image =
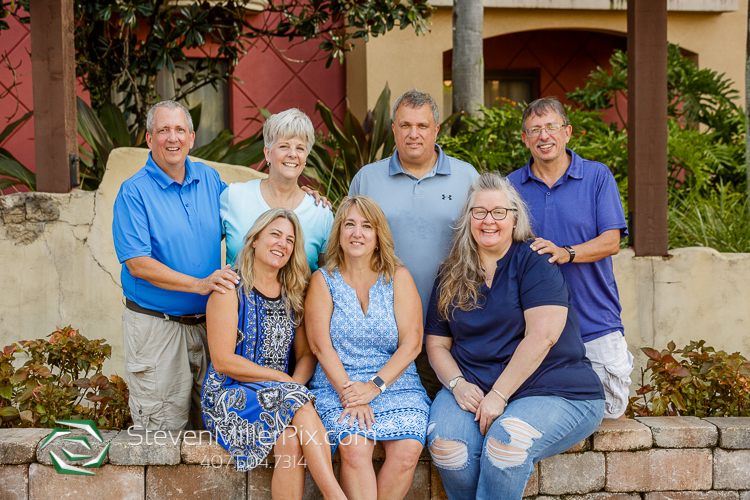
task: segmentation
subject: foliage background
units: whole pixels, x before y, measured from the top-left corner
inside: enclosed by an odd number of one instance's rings
[[[668,89],[670,102],[668,112],[669,193],[669,247],[705,246],[724,252],[750,252],[750,212],[748,208],[745,157],[745,123],[743,109],[736,104],[737,92],[725,76],[709,69],[700,69],[681,55],[679,46],[669,45]],[[566,95],[575,105],[567,109],[574,132],[568,147],[584,158],[601,162],[610,167],[616,179],[627,215],[627,174],[628,170],[627,125],[618,109],[621,121],[605,123],[601,118],[605,111],[617,106],[617,94],[627,95],[627,54],[616,49],[611,58],[611,73],[599,68],[590,74],[583,87]],[[452,136],[442,135],[439,142],[446,153],[469,162],[481,170],[493,170],[505,174],[526,164],[529,154],[521,139],[521,117],[523,104],[500,99],[492,108],[482,108],[483,118],[464,118],[470,130]]]

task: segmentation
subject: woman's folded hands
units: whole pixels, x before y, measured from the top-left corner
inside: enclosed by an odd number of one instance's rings
[[[457,403],[462,410],[471,412],[476,414],[480,404],[485,397],[483,391],[476,385],[469,382],[464,379],[460,379],[453,390],[453,394]]]
[[[372,430],[372,425],[374,422],[374,413],[369,404],[359,405],[345,408],[339,419],[339,423],[343,422],[347,415],[349,415],[349,427],[354,426],[355,420],[359,422],[360,430],[364,430],[365,426],[370,433]]]
[[[380,389],[370,382],[365,383],[357,381],[353,381],[349,380],[343,385],[343,389],[339,396],[339,399],[342,407],[346,408],[360,405],[367,404],[380,394]]]

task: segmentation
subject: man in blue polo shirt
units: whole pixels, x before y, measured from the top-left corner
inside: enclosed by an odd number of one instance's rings
[[[383,210],[393,235],[396,253],[413,277],[421,299],[424,319],[439,264],[449,253],[453,231],[452,227],[465,200],[470,184],[478,175],[476,169],[469,164],[446,155],[436,143],[439,126],[439,113],[436,102],[427,94],[412,88],[394,101],[392,127],[397,151],[390,157],[363,167],[354,178],[349,189],[349,196],[366,195],[375,200]],[[430,365],[424,347],[416,361],[417,371],[428,394],[432,400],[442,386]]]
[[[221,230],[218,199],[226,186],[215,170],[202,163],[191,161],[187,156],[196,136],[188,109],[174,101],[161,101],[148,112],[146,140],[151,152],[144,168],[122,184],[114,205],[113,236],[118,259],[122,264],[121,280],[126,301],[122,322],[126,377],[130,391],[130,410],[136,427],[152,430],[203,428],[200,413],[200,391],[208,363],[205,317],[207,295],[213,291],[224,293],[238,283],[238,276],[227,267],[221,268]]]
[[[526,166],[512,173],[508,177],[529,206],[533,230],[537,237],[531,245],[531,249],[550,256],[549,261],[558,263],[572,291],[571,302],[579,316],[581,333],[588,357],[603,384],[606,396],[605,419],[622,417],[629,399],[630,374],[633,368],[633,356],[627,349],[620,313],[621,309],[611,256],[619,253],[619,240],[628,234],[624,213],[616,182],[610,170],[603,164],[583,159],[565,147],[571,138],[572,129],[564,108],[556,98],[548,97],[531,102],[524,111],[522,138],[532,154]]]

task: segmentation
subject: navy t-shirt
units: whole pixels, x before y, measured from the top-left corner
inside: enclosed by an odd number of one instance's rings
[[[427,315],[425,334],[454,338],[450,352],[467,381],[476,385],[487,393],[506,367],[519,344],[524,339],[526,327],[523,311],[537,306],[554,305],[568,307],[568,315],[564,330],[539,367],[519,388],[510,399],[534,396],[557,396],[574,400],[604,399],[602,384],[585,356],[585,350],[580,334],[577,314],[570,304],[570,293],[567,283],[558,266],[547,262],[548,256],[537,254],[529,249],[529,242],[514,242],[504,257],[498,261],[491,289],[483,284],[480,290],[484,297],[480,299],[480,308],[469,311],[454,309],[450,322],[439,316],[437,306],[437,289],[439,278],[435,281]]]

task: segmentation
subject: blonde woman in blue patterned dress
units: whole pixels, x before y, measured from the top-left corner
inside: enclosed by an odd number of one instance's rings
[[[393,240],[383,212],[372,199],[364,196],[344,198],[336,214],[326,254],[326,267],[313,274],[305,303],[305,320],[311,347],[319,362],[310,386],[316,398],[316,407],[326,428],[332,449],[339,448],[341,455],[341,486],[349,499],[403,499],[412,482],[419,455],[423,449],[429,412],[429,400],[417,374],[414,361],[421,349],[423,331],[421,303],[413,278],[395,256]],[[377,440],[382,441],[386,455],[385,462],[376,476],[372,463],[374,445]]]
[[[304,385],[310,379],[316,364],[306,339],[302,320],[304,291],[309,273],[299,221],[292,211],[276,207],[260,216],[247,234],[244,245],[236,262],[241,281],[236,293],[211,293],[207,307],[208,341],[212,359],[203,387],[201,407],[206,427],[232,456],[238,471],[248,471],[261,464],[272,448],[275,464],[271,488],[273,499],[302,499],[304,488],[305,462],[325,498],[345,498],[333,474],[330,453],[324,438],[325,430],[313,406],[313,397]],[[296,361],[294,374],[288,375],[289,357],[293,349]]]

